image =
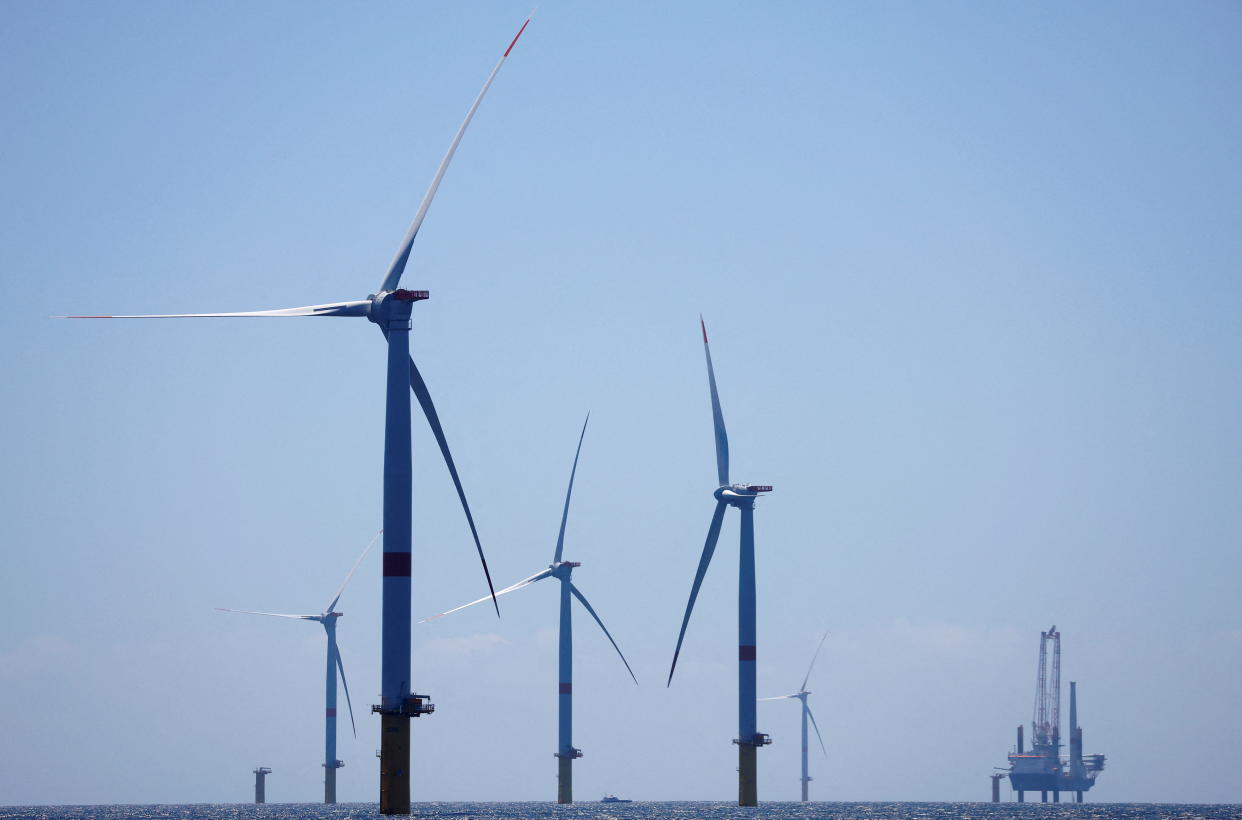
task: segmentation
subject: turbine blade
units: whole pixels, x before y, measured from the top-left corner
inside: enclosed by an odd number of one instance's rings
[[[589,417],[588,413],[581,432],[568,486],[562,518],[555,551],[553,563],[559,563],[562,558],[563,547],[567,518],[576,470],[583,440]]]
[[[230,609],[217,607],[216,610],[219,611],[243,614],[250,614],[295,619],[319,620],[321,616],[317,615],[308,615],[286,614]]]
[[[396,289],[406,266],[413,244],[443,177],[476,111],[499,71],[526,27],[530,21],[529,17],[523,24],[495,66],[469,110],[464,120],[461,124],[440,164],[430,185],[424,196],[417,213],[400,246],[380,287],[379,293]]]
[[[826,630],[815,652],[801,687],[802,692],[806,690],[806,686],[809,681],[809,677],[819,653],[828,635]]]
[[[757,699],[760,701],[773,701],[785,699],[792,699],[800,697],[798,694],[787,694],[789,695],[761,698]]]
[[[351,728],[356,739],[356,726],[347,682],[340,653],[338,648],[335,653],[336,663],[340,674],[343,687],[346,697],[351,720]]]
[[[485,575],[497,616],[499,616],[497,597],[474,521],[452,456],[435,408],[426,385],[412,357],[410,361],[410,376],[411,388],[422,408],[440,449],[462,505]]]
[[[478,599],[449,610],[421,619],[419,623],[425,623],[467,608],[476,604],[497,598],[550,576],[552,573],[552,569],[546,569],[490,595]]]
[[[806,710],[821,746],[823,752],[827,757],[826,747],[819,729],[812,712],[809,708],[809,706],[803,706]]]
[[[670,685],[693,607],[716,546],[725,510],[727,505],[722,501],[718,501],[710,525],[702,554],[692,587],[680,631],[666,686]]]
[[[325,611],[325,615],[334,611],[335,607],[349,582],[363,560],[383,533],[381,528],[368,544],[360,556],[355,562],[338,591],[336,595]]]
[[[571,592],[587,610],[604,632],[622,660],[636,685],[638,684],[637,680],[628,662],[613,638],[597,614],[582,593],[571,582],[567,582]]]
[[[704,343],[714,424],[719,485],[724,486],[728,484],[729,463],[728,440],[719,400],[705,326],[701,315],[700,317],[702,334]]]
[[[343,317],[366,317],[371,302],[365,300],[332,303],[274,310],[239,312],[211,313],[165,314],[123,315],[89,315],[59,316],[51,318],[81,319],[154,319],[177,318],[235,318],[320,316]]]

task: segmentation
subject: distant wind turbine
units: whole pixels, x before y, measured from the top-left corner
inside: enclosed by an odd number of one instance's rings
[[[808,784],[813,779],[809,776],[808,763],[808,718],[813,726],[823,752],[827,755],[826,748],[816,722],[807,702],[807,698],[810,693],[806,688],[813,667],[828,633],[825,632],[813,656],[799,691],[795,693],[781,696],[759,699],[763,701],[771,701],[787,699],[798,699],[801,703],[801,802],[809,802],[809,791]]]
[[[756,749],[771,742],[769,735],[757,732],[756,673],[757,643],[753,512],[756,496],[773,490],[770,485],[729,484],[729,461],[728,440],[719,401],[705,325],[700,317],[705,352],[714,425],[719,487],[713,492],[717,502],[684,615],[668,678],[670,686],[693,607],[717,543],[726,508],[730,506],[738,508],[741,516],[740,537],[738,633],[739,639],[738,737],[733,742],[739,746],[739,806],[758,805]]]
[[[430,393],[409,352],[412,304],[430,298],[427,290],[403,290],[399,286],[417,236],[447,168],[485,94],[530,21],[528,17],[501,56],[456,133],[378,290],[364,299],[273,310],[221,313],[71,316],[77,319],[128,318],[341,317],[365,318],[378,326],[387,341],[387,360],[383,484],[383,559],[381,703],[371,708],[381,716],[380,783],[380,813],[410,815],[410,719],[435,711],[425,695],[413,694],[410,683],[411,667],[412,473],[410,389],[417,398],[440,449],[462,505],[495,603],[495,594],[475,524]]]
[[[549,577],[560,580],[559,680],[558,685],[558,753],[558,803],[565,804],[572,803],[572,761],[582,756],[582,752],[572,745],[572,631],[570,595],[575,596],[601,628],[618,653],[635,683],[636,679],[621,650],[588,601],[571,581],[571,572],[581,563],[562,560],[562,556],[567,518],[576,470],[587,423],[584,421],[572,469],[552,564],[547,568],[497,592],[497,597],[522,588]],[[433,620],[488,600],[484,597],[457,608],[426,618],[424,622]]]
[[[284,614],[220,608],[216,610],[227,612],[306,620],[320,623],[326,631],[327,640],[325,695],[325,745],[323,765],[325,769],[324,792],[324,804],[336,804],[336,769],[345,765],[336,756],[337,680],[338,669],[347,700],[353,733],[356,738],[356,727],[345,674],[336,639],[336,620],[344,614],[334,610],[346,587],[364,558],[381,535],[382,531],[370,541],[349,572],[333,599],[321,614],[315,615]]]

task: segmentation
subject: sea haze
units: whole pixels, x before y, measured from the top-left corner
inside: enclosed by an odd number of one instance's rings
[[[710,820],[729,818],[806,818],[810,820],[968,820],[1011,818],[1133,818],[1137,820],[1230,820],[1242,817],[1242,805],[1088,803],[1083,805],[1026,803],[846,803],[818,802],[809,804],[770,802],[755,808],[742,808],[730,803],[692,802],[638,802],[627,804],[580,803],[565,807],[543,802],[517,802],[509,803],[426,803],[413,806],[412,818],[463,818],[467,820],[538,820],[542,818],[600,820],[684,818]],[[327,806],[320,804],[208,804],[125,806],[0,807],[0,820],[96,820],[220,820],[236,818],[262,818],[269,820],[300,818],[331,818],[338,820],[381,817],[377,804],[358,803]]]

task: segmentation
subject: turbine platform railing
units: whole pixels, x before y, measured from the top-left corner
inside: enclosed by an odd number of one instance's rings
[[[733,739],[732,744],[741,746],[744,745],[759,747],[773,744],[771,736],[765,733],[756,733],[750,740],[738,739]]]
[[[429,700],[430,696],[423,694],[409,694],[397,708],[386,708],[381,704],[371,706],[371,712],[383,715],[414,717],[430,714],[435,711],[435,706]]]

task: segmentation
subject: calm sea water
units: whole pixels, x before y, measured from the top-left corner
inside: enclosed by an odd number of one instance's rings
[[[1002,820],[1006,818],[1038,818],[1042,820],[1112,820],[1242,820],[1242,805],[1113,804],[967,803],[767,803],[756,809],[743,809],[728,803],[688,802],[637,802],[630,804],[580,803],[566,808],[548,803],[416,803],[413,818],[458,818],[462,820],[671,820],[778,820],[784,818],[799,820]],[[200,804],[194,805],[117,806],[0,807],[0,820],[224,820],[358,820],[382,817],[376,804],[342,804],[330,807],[319,804]]]

